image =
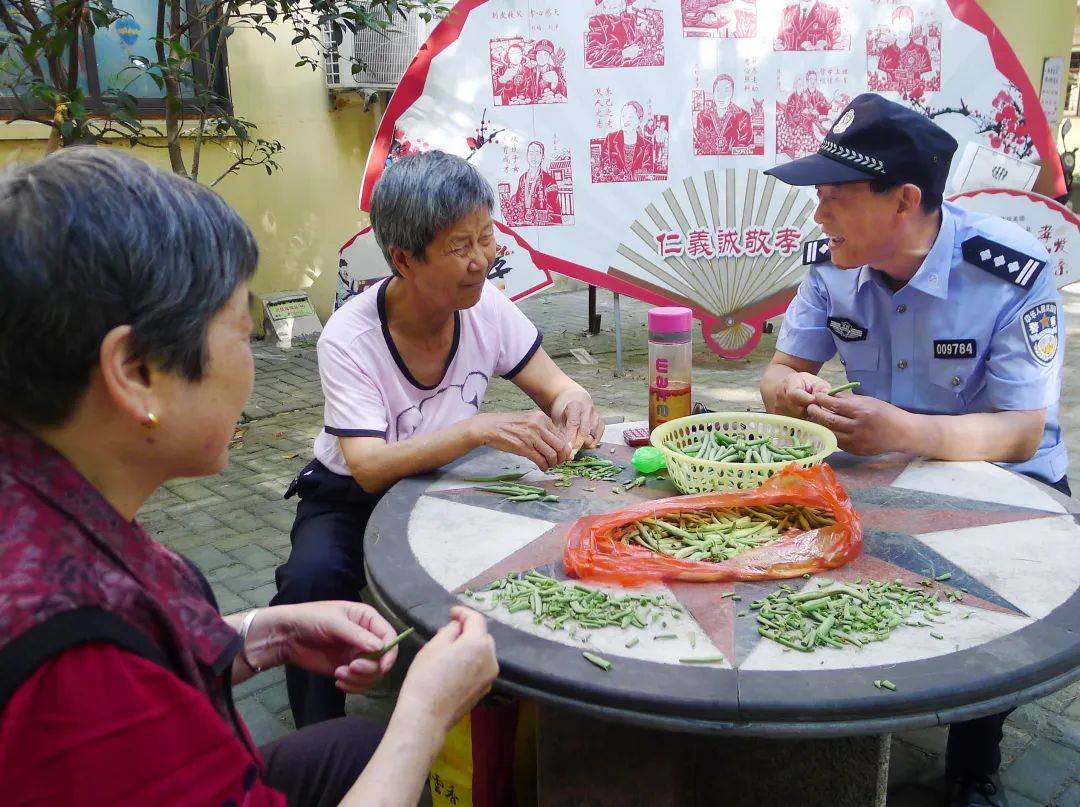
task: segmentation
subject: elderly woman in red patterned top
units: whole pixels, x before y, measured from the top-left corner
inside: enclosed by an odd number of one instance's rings
[[[285,804],[415,805],[446,730],[489,689],[497,670],[492,641],[479,614],[460,608],[413,661],[387,729],[347,717],[287,736],[259,752],[234,708],[231,686],[284,662],[335,678],[343,692],[362,692],[391,668],[397,649],[371,661],[364,657],[394,638],[392,627],[367,604],[322,602],[264,608],[221,618],[206,580],[189,562],[152,540],[133,519],[142,504],[165,480],[217,473],[227,464],[229,440],[252,386],[248,281],[257,264],[254,237],[233,210],[207,189],[108,149],[67,149],[0,177],[0,459],[0,789],[7,804]]]

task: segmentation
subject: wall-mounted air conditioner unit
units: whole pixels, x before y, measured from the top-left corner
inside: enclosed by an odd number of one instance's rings
[[[434,23],[427,23],[413,12],[402,18],[396,18],[392,30],[382,33],[371,30],[362,30],[354,34],[345,29],[342,42],[334,48],[329,26],[324,26],[323,32],[325,45],[324,64],[327,87],[332,91],[362,90],[371,92],[394,90],[406,69],[426,39]],[[354,73],[352,69],[353,64],[360,64],[360,72]]]

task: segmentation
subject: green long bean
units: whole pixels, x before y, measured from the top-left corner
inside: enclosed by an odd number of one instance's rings
[[[548,493],[548,491],[541,487],[512,482],[502,482],[500,483],[487,485],[478,489],[487,492],[501,494],[509,501],[518,502],[534,501],[547,502],[559,502],[559,497]]]
[[[635,544],[654,553],[682,560],[720,562],[773,541],[792,529],[805,531],[829,526],[835,522],[832,513],[822,509],[806,508],[795,505],[760,505],[756,506],[710,511],[677,511],[661,514],[627,523],[616,530],[612,537],[627,544]]]
[[[415,629],[410,627],[398,635],[392,640],[376,651],[363,652],[359,654],[360,658],[371,660],[376,660],[380,658],[396,646],[404,639],[413,633]]]
[[[722,663],[725,659],[723,655],[717,655],[713,656],[681,658],[678,661],[683,664],[705,664]]]
[[[848,383],[836,386],[829,390],[827,394],[830,396],[834,396],[843,392],[852,391],[858,388],[861,384],[857,381],[853,381]]]
[[[684,455],[717,462],[765,464],[787,462],[805,459],[813,455],[818,449],[812,444],[786,444],[779,442],[780,438],[759,437],[755,438],[744,434],[730,435],[717,431],[703,430],[699,433],[692,433],[681,442],[674,440],[664,441],[668,449]]]

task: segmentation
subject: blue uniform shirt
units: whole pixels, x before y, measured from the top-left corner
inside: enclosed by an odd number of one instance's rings
[[[825,261],[812,266],[786,313],[777,344],[778,351],[812,361],[826,362],[838,351],[850,381],[860,381],[858,393],[876,397],[911,412],[951,415],[1008,410],[1048,410],[1044,435],[1035,456],[1026,462],[1004,466],[1054,483],[1067,473],[1067,456],[1060,429],[1058,408],[1064,353],[1063,312],[1046,251],[1037,239],[1015,224],[944,203],[941,230],[919,270],[903,288],[893,293],[882,274],[868,266],[844,271]],[[1035,275],[1038,260],[1047,262]]]

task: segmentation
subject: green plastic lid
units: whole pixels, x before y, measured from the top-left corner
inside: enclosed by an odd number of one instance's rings
[[[632,463],[639,472],[645,474],[650,474],[666,468],[666,461],[662,451],[652,446],[642,446],[635,451],[632,458]]]

